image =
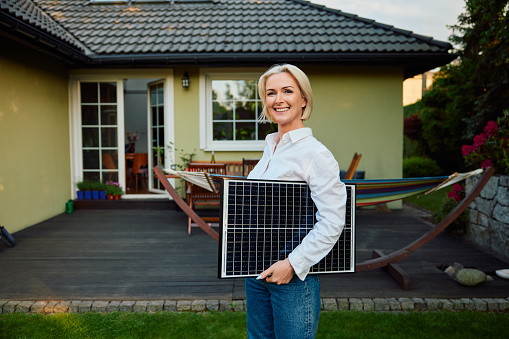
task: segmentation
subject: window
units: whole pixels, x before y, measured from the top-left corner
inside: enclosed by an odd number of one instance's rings
[[[259,74],[206,74],[205,79],[206,114],[205,138],[204,149],[211,150],[254,151],[263,150],[266,135],[277,130],[277,125],[269,123],[259,123],[258,118],[262,110],[262,103],[259,97],[257,83]]]

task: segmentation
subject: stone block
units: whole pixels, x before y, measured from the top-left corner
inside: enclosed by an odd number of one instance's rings
[[[374,310],[377,311],[389,311],[390,309],[390,305],[387,299],[381,298],[375,298],[373,299],[374,305]]]
[[[38,301],[34,303],[31,308],[31,312],[34,313],[44,314],[44,308],[47,304],[47,302],[45,301]],[[0,308],[1,310],[1,306],[0,304]]]
[[[499,307],[498,303],[495,299],[491,298],[485,298],[483,299],[486,303],[488,312],[489,311],[493,311],[495,312],[499,311]]]
[[[59,301],[53,308],[53,313],[68,313],[70,308],[70,304],[72,304],[68,301]]]
[[[485,214],[479,213],[478,218],[478,225],[482,227],[487,228],[489,225],[489,220],[490,220]]]
[[[499,311],[504,312],[508,312],[509,310],[509,301],[505,299],[499,298],[495,299],[495,300],[498,304]]]
[[[146,312],[149,301],[136,301],[134,305],[133,306],[133,312],[138,313],[142,313]]]
[[[193,300],[192,303],[191,307],[191,311],[200,312],[201,312],[205,311],[206,307],[206,301],[204,300]]]
[[[427,309],[430,311],[437,311],[441,310],[442,305],[440,301],[438,299],[430,298],[426,298],[425,300],[427,304]]]
[[[442,310],[451,311],[453,310],[453,306],[452,302],[446,299],[440,299],[441,304],[442,306]]]
[[[362,311],[363,309],[363,300],[356,298],[350,298],[349,300],[350,306],[350,310],[355,311]]]
[[[16,307],[15,313],[30,313],[31,306],[35,303],[32,301],[21,301]]]
[[[17,305],[22,302],[20,301],[8,301],[3,307],[3,313],[15,313]]]
[[[413,311],[415,308],[414,302],[412,299],[408,298],[400,298],[398,300],[401,306],[401,309],[404,311]]]
[[[219,309],[219,300],[207,300],[206,303],[206,309],[209,311],[218,311]]]
[[[375,305],[374,300],[370,299],[362,299],[363,307],[363,311],[368,311],[366,312],[374,311],[375,309]]]
[[[70,314],[71,313],[78,313],[79,309],[79,304],[80,306],[81,301],[75,300],[76,301],[72,301],[69,307]]]
[[[472,301],[473,301],[475,305],[475,309],[478,311],[487,311],[487,303],[483,299],[477,298],[473,298]]]
[[[499,185],[503,187],[509,187],[509,176],[505,175],[503,175],[499,177]]]
[[[494,199],[498,192],[499,181],[499,177],[495,176],[492,176],[479,195],[483,198],[492,200],[493,199]]]
[[[225,311],[231,311],[232,309],[232,301],[230,300],[220,300],[219,303],[219,310],[224,312]]]
[[[107,312],[115,312],[119,311],[119,309],[121,302],[119,301],[110,301],[107,306],[106,309]]]
[[[170,312],[176,312],[177,310],[177,301],[171,300],[166,300],[164,303],[164,310]]]
[[[92,303],[91,310],[92,312],[96,312],[103,313],[107,311],[107,307],[109,303],[108,301],[95,301]]]
[[[451,299],[450,301],[452,304],[452,309],[455,310],[464,310],[464,305],[462,301],[458,299]]]
[[[397,300],[394,298],[391,298],[387,299],[389,306],[390,311],[401,311],[401,305],[398,300]]]
[[[476,200],[477,208],[478,211],[488,216],[491,216],[493,212],[495,205],[494,201],[492,200],[480,199],[479,196]]]
[[[412,298],[412,299],[414,303],[414,309],[417,310],[426,310],[428,309],[427,304],[424,300],[425,299],[419,298]]]
[[[338,306],[338,310],[349,310],[350,308],[350,304],[347,298],[338,298],[337,300]]]
[[[323,306],[322,310],[327,311],[333,311],[338,310],[337,302],[335,298],[324,298],[323,300],[322,298]]]
[[[499,187],[498,193],[496,197],[495,196],[495,201],[499,204],[506,207],[509,207],[509,188],[507,187]]]
[[[473,300],[468,298],[463,298],[461,299],[460,299],[464,306],[464,309],[467,310],[475,310],[475,304]]]
[[[147,312],[152,313],[159,312],[163,311],[164,307],[164,301],[162,300],[154,300],[149,302],[147,306]]]
[[[232,305],[233,311],[240,312],[245,311],[245,301],[243,300],[237,299],[239,300],[234,300]]]
[[[119,306],[119,311],[122,312],[133,312],[133,307],[135,303],[135,301],[122,301]]]
[[[494,219],[506,224],[507,225],[509,225],[509,206],[504,206],[500,204],[496,204],[493,211],[493,217]]]
[[[191,311],[192,303],[192,301],[190,300],[180,300],[178,301],[177,302],[177,310],[178,312],[182,312]]]
[[[91,311],[92,303],[94,302],[90,301],[82,301],[78,306],[78,313],[86,313]]]
[[[44,313],[47,314],[51,314],[55,313],[55,309],[54,311],[55,306],[60,302],[57,301],[49,301],[44,308]]]

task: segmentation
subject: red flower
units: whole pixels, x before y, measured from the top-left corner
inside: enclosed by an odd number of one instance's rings
[[[470,145],[463,145],[461,151],[463,156],[467,156],[474,151],[474,147]]]
[[[498,126],[496,122],[492,121],[489,121],[486,126],[485,125],[484,131],[488,137],[494,136],[498,130]]]
[[[463,190],[463,186],[460,184],[455,184],[454,186],[453,184],[453,189],[451,189],[455,192],[462,192]]]
[[[484,159],[482,163],[481,164],[481,168],[484,169],[489,168],[487,167],[492,167],[493,165],[492,161],[488,159]]]
[[[458,193],[454,191],[450,191],[447,195],[449,199],[450,198],[458,202],[462,199],[461,198]]]
[[[481,147],[485,142],[487,138],[487,135],[484,133],[482,133],[474,137],[474,143],[473,145],[474,149],[477,149]]]

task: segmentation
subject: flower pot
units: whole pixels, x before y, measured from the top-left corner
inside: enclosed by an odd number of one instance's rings
[[[120,200],[121,199],[121,195],[119,194],[118,194],[114,196],[115,198],[115,200]]]
[[[84,198],[84,192],[82,191],[77,191],[77,196],[78,200],[83,200]]]
[[[96,199],[95,200],[99,199],[99,191],[92,191],[92,199]]]
[[[92,198],[92,191],[84,191],[84,198],[87,200],[91,200]]]
[[[114,200],[115,198],[116,197],[112,194],[108,194],[107,196],[108,200]]]
[[[106,195],[105,191],[99,191],[99,199],[104,200],[106,199]]]

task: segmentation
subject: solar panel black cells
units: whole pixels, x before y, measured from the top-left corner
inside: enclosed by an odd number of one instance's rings
[[[308,186],[305,182],[239,179],[224,179],[222,185],[221,198],[221,212],[219,250],[219,278],[248,277],[257,276],[275,262],[286,258],[291,252],[296,247],[313,227],[316,222],[316,208],[311,197],[311,193]],[[337,273],[355,272],[355,185],[346,185],[347,192],[346,223],[340,238],[328,255],[310,269],[310,274]]]

